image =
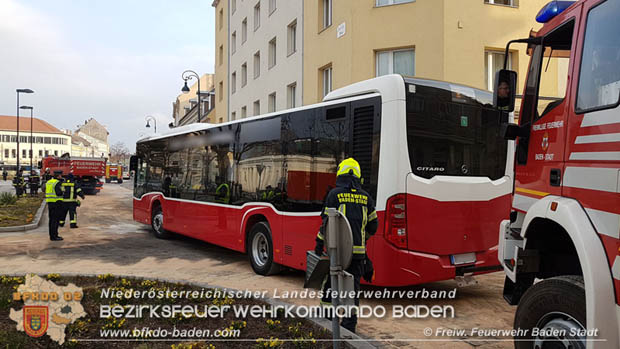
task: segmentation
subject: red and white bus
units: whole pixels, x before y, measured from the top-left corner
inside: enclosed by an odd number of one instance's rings
[[[489,92],[450,83],[389,75],[357,83],[331,92],[321,103],[220,124],[192,124],[139,140],[131,168],[136,170],[134,190],[134,220],[151,225],[159,238],[174,232],[242,252],[247,252],[253,269],[260,274],[273,274],[282,266],[304,270],[307,250],[313,249],[321,220],[319,216],[324,197],[335,184],[337,164],[343,159],[353,156],[360,164],[365,188],[375,200],[379,223],[378,233],[369,240],[367,251],[375,266],[376,278],[373,284],[387,286],[412,285],[497,270],[497,225],[509,215],[512,187],[512,158],[509,143],[500,136],[500,125],[508,121],[508,115],[492,108],[492,96]]]

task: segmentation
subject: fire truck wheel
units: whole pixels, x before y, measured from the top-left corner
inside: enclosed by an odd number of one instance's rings
[[[155,206],[153,209],[151,223],[154,234],[157,238],[166,239],[170,238],[170,233],[166,231],[163,227],[164,216],[162,210],[160,206]]]
[[[105,182],[106,183],[111,183],[111,180],[110,179],[106,179]]]
[[[543,280],[535,284],[526,291],[518,306],[515,317],[514,328],[521,335],[515,336],[515,349],[546,348],[586,348],[585,337],[577,335],[586,333],[586,302],[583,276],[560,276]]]
[[[123,182],[123,180],[122,179],[118,179],[117,183],[118,181],[118,184],[122,184]]]
[[[273,245],[270,228],[267,222],[257,222],[252,228],[249,234],[248,245],[248,254],[252,268],[258,275],[271,275],[280,271],[280,265],[279,265],[273,261]]]

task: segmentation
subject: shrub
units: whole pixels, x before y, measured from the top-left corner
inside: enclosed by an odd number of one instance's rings
[[[10,193],[6,192],[0,194],[0,205],[3,206],[13,205],[17,203],[17,197],[14,195]]]

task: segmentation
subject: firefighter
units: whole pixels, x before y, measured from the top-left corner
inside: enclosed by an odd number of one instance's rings
[[[323,223],[316,237],[315,253],[321,255],[324,249],[324,233],[327,221],[327,208],[335,208],[345,215],[351,227],[353,238],[353,256],[350,266],[345,270],[353,275],[355,291],[359,291],[362,275],[366,281],[371,282],[372,278],[365,267],[367,258],[366,253],[366,244],[369,238],[375,234],[378,225],[374,202],[371,196],[361,188],[361,170],[357,161],[352,158],[347,158],[338,165],[336,185],[327,195],[321,215]],[[331,305],[331,297],[330,293],[331,283],[330,277],[328,275],[323,286],[323,297],[321,303],[327,305]],[[357,316],[354,312],[350,317],[343,319],[341,325],[345,328],[354,333],[357,322]],[[359,307],[359,298],[355,297],[355,304]]]
[[[60,241],[64,239],[58,235],[58,229],[60,217],[63,211],[62,206],[62,200],[63,194],[61,178],[62,171],[54,171],[54,177],[46,182],[45,191],[45,196],[48,207],[49,219],[48,223],[50,240],[53,241]]]
[[[6,169],[3,169],[2,173],[3,179],[3,181],[6,181],[7,180],[8,172],[7,173]]]
[[[230,186],[225,182],[224,182],[217,187],[216,192],[216,202],[227,204],[230,202]]]
[[[24,180],[22,175],[22,171],[20,168],[17,172],[16,176],[14,177],[12,182],[14,187],[15,187],[17,199],[23,196],[25,196],[24,190],[25,186]]]
[[[38,191],[40,183],[40,178],[38,174],[37,174],[35,170],[31,170],[31,174],[29,179],[30,193],[31,196],[37,196]]]
[[[64,222],[66,218],[67,213],[69,213],[70,223],[70,228],[78,228],[77,223],[77,209],[79,201],[77,199],[78,196],[84,199],[85,197],[79,185],[75,183],[73,174],[71,173],[67,176],[67,180],[63,183],[61,185],[63,189],[63,196],[62,203],[63,209],[60,220],[61,224],[59,225],[64,226]]]

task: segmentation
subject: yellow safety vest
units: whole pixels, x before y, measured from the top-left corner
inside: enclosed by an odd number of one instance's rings
[[[63,194],[63,202],[73,202],[77,201],[75,195],[74,191],[75,189],[75,183],[73,182],[66,182],[62,184],[64,196]],[[67,188],[69,188],[69,191],[67,196],[67,194]]]
[[[49,202],[47,203],[53,202],[62,201],[62,197],[57,196],[55,190],[56,183],[60,182],[56,179],[51,179],[46,182],[46,190],[45,194],[46,202]]]

